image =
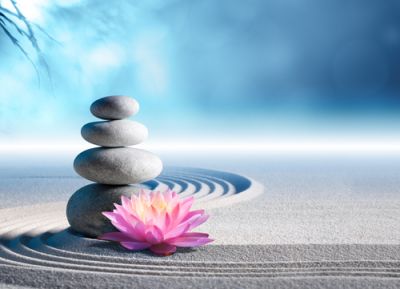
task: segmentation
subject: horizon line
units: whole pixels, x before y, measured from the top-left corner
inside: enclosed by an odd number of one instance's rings
[[[400,153],[400,140],[390,141],[354,141],[322,140],[298,140],[295,139],[291,140],[280,141],[272,140],[271,141],[235,142],[150,142],[137,145],[130,147],[162,152],[174,151],[187,152],[195,151],[212,152],[245,152],[249,153],[253,152],[290,153],[325,153],[329,152],[346,153]],[[39,151],[59,152],[63,151],[68,152],[74,152],[89,149],[97,146],[82,141],[81,143],[51,142],[33,142],[29,144],[25,142],[11,142],[7,144],[4,143],[0,144],[0,153],[5,152],[41,152]]]

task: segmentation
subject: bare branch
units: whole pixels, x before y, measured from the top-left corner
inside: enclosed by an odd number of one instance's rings
[[[60,42],[45,31],[40,25],[34,24],[33,25],[48,38],[59,45],[62,45],[62,43]]]
[[[4,22],[1,18],[0,21],[0,27],[1,27],[3,31],[15,46],[19,47],[18,48],[24,55],[33,66],[37,74],[39,75],[39,72],[36,66],[33,61],[25,50],[20,44],[18,40],[10,33],[4,24]]]
[[[8,24],[9,24],[14,27],[17,31],[17,32],[26,37],[29,37],[28,33],[27,33],[23,30],[12,20],[7,16],[4,13],[0,12],[0,19],[6,20]],[[5,25],[4,21],[3,22]]]
[[[54,42],[60,45],[62,45],[61,43],[45,31],[40,25],[33,23],[30,24],[33,25],[35,27],[47,37]],[[7,14],[18,19],[19,19],[18,14],[15,13],[4,8],[0,6],[0,14],[2,11],[4,16],[5,16],[4,14]],[[16,23],[11,20],[14,23],[11,25],[16,25],[16,29],[21,29]],[[24,36],[28,37],[26,32],[22,30],[24,32]]]
[[[0,20],[1,28],[10,40],[25,56],[29,60],[33,66],[37,74],[38,78],[39,86],[40,84],[40,75],[38,70],[34,62],[15,36],[11,33],[7,26],[10,26],[16,30],[19,34],[28,39],[36,53],[38,57],[39,62],[45,69],[51,84],[51,78],[49,66],[46,61],[44,57],[40,47],[33,28],[35,27],[50,39],[60,44],[52,37],[39,26],[30,22],[21,11],[18,6],[16,0],[9,0],[13,7],[15,11],[11,11],[0,6]],[[21,23],[16,22],[20,21]]]

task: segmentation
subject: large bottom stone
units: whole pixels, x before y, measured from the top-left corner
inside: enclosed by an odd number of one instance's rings
[[[91,184],[81,188],[72,195],[68,202],[66,213],[69,224],[73,230],[88,237],[97,237],[104,233],[109,232],[116,231],[116,230],[108,219],[102,215],[102,212],[107,211],[112,211],[114,208],[114,203],[121,204],[121,195],[129,196],[128,197],[139,192],[143,188],[139,185],[124,185],[120,186],[97,184]]]

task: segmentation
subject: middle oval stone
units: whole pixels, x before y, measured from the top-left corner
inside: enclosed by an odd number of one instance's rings
[[[162,170],[162,161],[154,154],[144,150],[125,147],[119,148],[93,148],[82,152],[74,159],[74,169],[79,175],[89,180],[103,184],[118,185],[135,184],[150,180],[158,176]]]
[[[84,139],[89,142],[93,144],[105,147],[116,147],[129,146],[138,144],[142,142],[146,139],[148,135],[148,131],[146,127],[141,123],[125,119],[124,120],[101,121],[88,123],[83,126],[81,130],[81,134]]]

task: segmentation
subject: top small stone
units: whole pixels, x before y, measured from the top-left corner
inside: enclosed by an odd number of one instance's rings
[[[93,115],[99,118],[107,120],[114,120],[127,118],[135,114],[139,111],[139,103],[134,99],[130,97],[126,96],[108,96],[99,99],[92,103],[90,110]]]

